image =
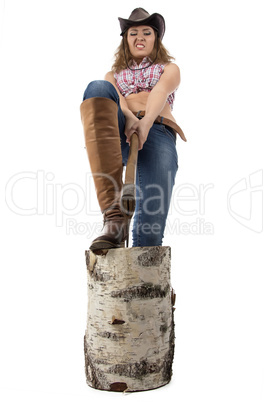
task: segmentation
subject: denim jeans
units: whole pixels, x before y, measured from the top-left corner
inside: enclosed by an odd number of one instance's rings
[[[176,140],[171,129],[164,125],[160,124],[154,124],[149,132],[148,137],[138,155],[136,182],[136,207],[133,220],[132,241],[132,247],[157,246],[162,245],[163,238],[176,174],[178,169],[178,162],[176,146]],[[94,97],[104,97],[113,100],[118,106],[118,120],[123,164],[126,165],[128,159],[129,145],[126,141],[126,137],[124,133],[125,125],[125,117],[120,106],[119,96],[113,85],[109,81],[97,80],[90,83],[85,90],[83,100]]]

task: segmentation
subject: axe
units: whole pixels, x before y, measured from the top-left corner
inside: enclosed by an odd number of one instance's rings
[[[121,197],[121,209],[128,219],[128,224],[130,224],[130,221],[134,213],[136,204],[136,187],[135,183],[136,179],[136,173],[138,154],[138,144],[139,142],[137,133],[133,133],[130,139],[130,144],[128,160],[126,167],[125,177],[125,181],[122,188]],[[128,238],[127,240],[127,248],[128,246]]]

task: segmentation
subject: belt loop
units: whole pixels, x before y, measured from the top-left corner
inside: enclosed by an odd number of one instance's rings
[[[164,117],[163,116],[159,116],[161,117],[161,124],[163,124],[163,121]]]

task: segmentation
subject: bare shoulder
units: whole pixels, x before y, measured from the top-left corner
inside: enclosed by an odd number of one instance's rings
[[[114,76],[114,75],[113,71],[110,71],[106,73],[104,79],[110,82],[114,82],[115,81]]]
[[[105,74],[104,79],[112,84],[115,88],[119,95],[120,97],[120,93],[118,89],[114,75],[114,72],[113,71],[109,71],[109,72]]]
[[[180,75],[180,70],[177,64],[171,62],[167,64],[164,67],[164,72],[172,74],[176,74]]]
[[[164,70],[162,75],[161,80],[168,84],[168,86],[172,88],[172,90],[173,90],[177,89],[180,83],[180,70],[177,64],[173,63],[169,63],[164,66]]]

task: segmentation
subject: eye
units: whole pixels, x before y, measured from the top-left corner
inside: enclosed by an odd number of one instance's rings
[[[149,32],[145,32],[144,35],[146,36],[150,36],[151,35],[151,31],[147,31]]]
[[[138,34],[135,32],[130,32],[130,36],[136,36]]]

